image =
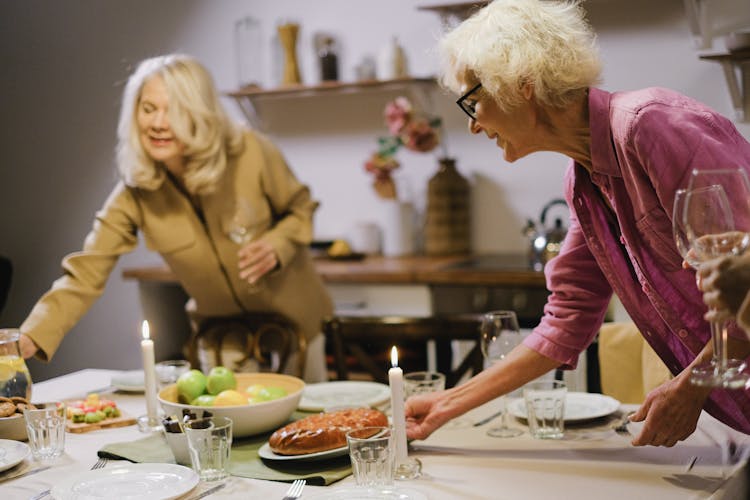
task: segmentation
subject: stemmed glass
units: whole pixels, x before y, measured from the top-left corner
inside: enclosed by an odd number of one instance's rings
[[[744,171],[737,169],[719,169],[715,170],[693,170],[688,191],[683,194],[684,200],[681,219],[689,246],[686,259],[691,266],[695,267],[699,264],[719,257],[742,253],[750,244],[750,184]],[[722,322],[711,322],[712,341],[714,352],[711,364],[695,367],[691,375],[691,382],[696,385],[713,387],[734,388],[743,388],[748,377],[741,372],[746,368],[743,360],[727,359],[727,331]]]
[[[222,230],[227,237],[241,248],[251,242],[255,235],[254,226],[254,222],[252,208],[247,200],[240,199],[235,202],[237,203],[222,213],[220,220]],[[262,288],[257,282],[252,284],[247,281],[247,287],[250,292],[256,292]]]
[[[484,314],[480,329],[481,333],[481,350],[486,360],[491,363],[502,362],[507,354],[521,343],[522,338],[515,311],[492,311]],[[502,408],[500,416],[500,424],[487,430],[487,435],[502,438],[521,436],[522,431],[507,426],[507,407],[505,403],[505,396],[500,396],[499,401]]]

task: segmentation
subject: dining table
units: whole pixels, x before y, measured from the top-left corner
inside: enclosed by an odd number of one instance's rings
[[[512,417],[509,424],[525,430],[521,436],[512,438],[494,438],[486,435],[487,428],[497,422],[475,425],[497,411],[497,401],[491,401],[450,422],[426,439],[409,443],[409,455],[422,463],[422,475],[416,479],[395,482],[394,489],[403,494],[386,498],[419,499],[629,499],[685,500],[690,499],[748,499],[748,457],[750,453],[750,436],[734,431],[703,411],[694,434],[673,447],[634,447],[630,443],[639,425],[632,423],[615,431],[614,427],[635,405],[622,405],[611,415],[566,425],[565,438],[558,440],[531,439],[524,419]],[[17,477],[8,478],[8,470],[0,474],[0,496],[3,500],[32,498],[63,480],[89,471],[98,459],[98,452],[110,444],[141,440],[145,436],[135,424],[81,433],[67,433],[64,455],[50,463],[35,462],[30,457],[14,468]],[[136,416],[145,414],[146,406],[143,393],[115,391],[109,384],[118,371],[99,369],[85,369],[33,384],[33,401],[78,399],[93,391],[100,392],[116,402],[123,412]],[[282,499],[290,484],[286,482],[230,476],[219,490],[207,495],[208,499],[237,498]],[[301,499],[356,498],[354,478],[349,475],[326,486],[307,484],[303,491]],[[216,483],[199,483],[195,488],[178,497],[185,500],[196,499]],[[117,467],[118,460],[108,460],[106,467]]]

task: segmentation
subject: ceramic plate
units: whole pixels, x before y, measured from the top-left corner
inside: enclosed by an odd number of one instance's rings
[[[374,382],[360,381],[336,381],[305,385],[298,409],[304,411],[322,411],[334,407],[354,406],[352,407],[365,406],[374,407],[390,400],[390,389],[388,385]]]
[[[278,455],[271,450],[269,443],[266,442],[258,451],[258,455],[262,458],[270,460],[289,461],[312,461],[329,459],[348,454],[348,447],[346,446],[321,452],[301,455]]]
[[[0,439],[0,471],[4,471],[17,465],[25,459],[30,454],[30,448],[24,443],[13,440]]]
[[[177,498],[192,490],[199,482],[199,476],[190,468],[173,464],[145,463],[136,463],[87,471],[61,480],[51,491],[53,497],[58,500],[71,500],[83,498],[93,500],[97,499],[140,500],[165,500]]]
[[[593,393],[571,392],[566,395],[564,418],[565,422],[570,422],[588,420],[609,415],[617,411],[620,405],[619,401],[611,397],[600,394]],[[509,402],[508,407],[508,412],[517,418],[526,419],[527,415],[524,400],[520,398]]]
[[[385,487],[381,489],[377,488],[349,487],[349,488],[327,491],[318,495],[314,495],[309,497],[305,494],[305,498],[320,500],[426,500],[429,498],[424,494],[412,489],[400,488],[393,488]]]
[[[130,371],[124,371],[112,376],[111,380],[111,384],[116,390],[126,392],[144,392],[144,374],[142,370],[134,370]]]

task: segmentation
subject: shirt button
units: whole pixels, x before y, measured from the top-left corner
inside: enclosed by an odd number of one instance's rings
[[[683,338],[687,337],[688,333],[685,329],[681,329],[678,331],[678,335],[679,337],[685,339]]]
[[[626,242],[624,236],[621,235],[619,239],[621,244],[625,245]]]
[[[642,284],[642,290],[644,293],[648,293],[649,292],[649,288],[648,285],[644,284],[643,286]]]

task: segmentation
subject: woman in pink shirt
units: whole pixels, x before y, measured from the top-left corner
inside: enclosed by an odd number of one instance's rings
[[[509,163],[536,151],[556,151],[573,159],[563,181],[565,196],[571,211],[570,228],[559,256],[548,263],[545,269],[550,296],[540,325],[503,362],[487,369],[463,385],[432,395],[413,398],[406,403],[409,437],[421,439],[452,418],[556,368],[574,368],[579,355],[595,338],[614,292],[646,339],[675,376],[650,393],[632,420],[645,422],[641,433],[632,440],[633,445],[672,445],[693,433],[702,408],[734,428],[750,434],[750,393],[746,390],[711,390],[690,384],[690,368],[711,360],[710,330],[703,317],[706,310],[692,270],[685,270],[672,238],[671,212],[675,190],[686,186],[693,168],[750,168],[750,145],[729,121],[706,106],[674,91],[660,88],[610,93],[594,87],[599,81],[601,67],[593,33],[580,7],[573,3],[532,0],[495,0],[445,36],[440,46],[444,62],[443,83],[461,97],[456,101],[468,116],[471,133],[483,133],[501,148]],[[744,358],[750,354],[750,342],[735,328],[730,348],[731,357]]]

